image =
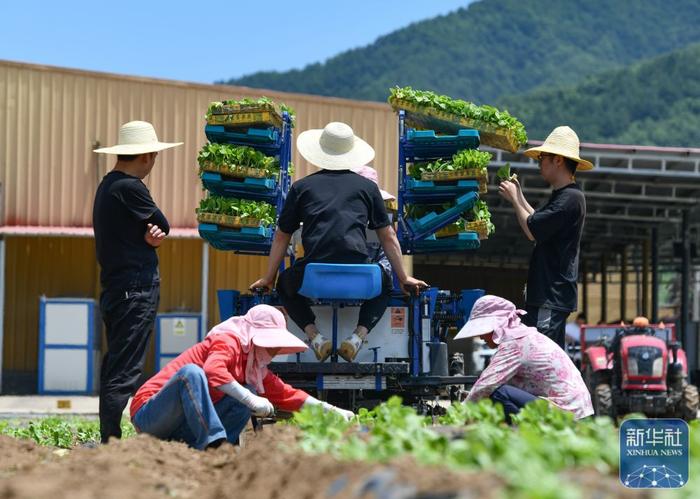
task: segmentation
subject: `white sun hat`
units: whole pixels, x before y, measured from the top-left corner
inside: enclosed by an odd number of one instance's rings
[[[320,168],[328,170],[350,170],[373,161],[375,154],[374,149],[366,142],[354,134],[353,130],[349,125],[339,122],[330,122],[322,129],[313,129],[302,132],[298,137],[296,142],[297,148],[302,157],[312,164]]]
[[[130,155],[136,155],[159,151],[178,146],[183,144],[183,142],[171,143],[165,143],[159,141],[154,128],[152,124],[144,121],[132,121],[121,125],[119,132],[118,144],[113,146],[96,149],[92,152],[107,154]]]
[[[539,158],[540,153],[547,153],[562,156],[578,162],[577,170],[584,171],[590,170],[594,168],[592,163],[579,157],[580,151],[580,143],[577,135],[574,130],[567,126],[559,126],[552,131],[542,145],[524,151],[525,155],[536,160]]]

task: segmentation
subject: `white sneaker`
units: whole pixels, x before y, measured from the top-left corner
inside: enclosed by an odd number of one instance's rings
[[[354,333],[344,340],[341,344],[338,350],[338,354],[344,359],[348,362],[352,362],[361,348],[364,340],[355,333]]]
[[[315,337],[310,341],[310,345],[320,363],[323,362],[330,356],[332,348],[332,343],[328,340],[321,334],[317,333]]]

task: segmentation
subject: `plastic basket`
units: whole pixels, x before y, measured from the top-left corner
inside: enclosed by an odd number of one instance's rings
[[[488,238],[488,226],[486,222],[481,220],[479,221],[475,221],[467,222],[464,229],[454,224],[443,228],[434,233],[436,238],[442,238],[451,237],[463,232],[476,232],[478,235],[480,240],[484,240]]]
[[[508,129],[498,127],[482,121],[462,117],[428,107],[418,107],[414,103],[400,99],[391,98],[390,103],[394,111],[405,110],[406,114],[405,120],[408,125],[416,128],[432,130],[439,132],[451,134],[458,133],[459,129],[471,128],[479,131],[481,143],[487,145],[514,153],[518,151],[519,145],[512,131]]]
[[[227,215],[204,212],[197,213],[198,222],[218,225],[223,227],[232,228],[253,227],[257,227],[261,226],[261,221],[258,219],[248,217],[244,218]]]
[[[272,106],[247,107],[225,106],[207,116],[207,123],[211,125],[219,125],[240,127],[250,125],[257,125],[261,124],[274,126],[280,128],[282,127],[283,120],[281,115]]]
[[[200,165],[200,169],[207,172],[218,173],[225,177],[242,178],[267,178],[264,171],[259,169],[248,167],[232,165],[219,165],[211,163],[207,163]]]
[[[421,172],[421,180],[438,182],[451,181],[455,181],[465,179],[476,179],[479,183],[479,192],[484,195],[488,190],[488,175],[486,171],[482,169],[464,169],[466,170],[430,172]]]

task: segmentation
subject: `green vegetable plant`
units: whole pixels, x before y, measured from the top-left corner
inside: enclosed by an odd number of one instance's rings
[[[487,166],[492,157],[492,153],[471,149],[459,151],[449,160],[438,159],[431,162],[418,162],[409,164],[408,173],[413,178],[420,180],[424,172],[428,172],[432,173],[439,172],[455,172],[467,170],[478,170],[486,174]]]
[[[229,171],[233,174],[239,168],[250,168],[261,171],[265,177],[275,177],[279,175],[280,170],[279,161],[275,158],[264,154],[251,147],[217,143],[206,143],[200,151],[197,159],[200,166],[200,175],[207,165],[211,164]]]
[[[262,226],[269,226],[274,224],[276,212],[275,207],[267,202],[210,195],[200,201],[200,205],[196,210],[196,214],[203,213],[210,213],[245,218],[253,218],[259,220]]]
[[[265,96],[258,98],[244,98],[236,100],[232,99],[228,100],[211,102],[208,107],[206,115],[206,119],[209,119],[211,115],[223,112],[223,108],[227,106],[232,107],[237,107],[244,111],[248,109],[252,111],[263,108],[272,109],[276,109],[277,105],[273,100]],[[279,110],[288,112],[293,125],[295,121],[296,114],[293,108],[283,103],[279,103]]]
[[[309,453],[328,453],[340,459],[384,462],[403,456],[410,456],[420,463],[478,472],[482,470],[498,473],[506,482],[506,497],[548,499],[585,497],[579,489],[562,478],[559,473],[580,468],[595,469],[600,473],[614,476],[618,467],[618,434],[613,422],[605,417],[576,422],[570,413],[559,410],[542,399],[529,404],[515,418],[513,427],[506,425],[502,407],[487,399],[474,403],[454,403],[438,421],[439,425],[447,425],[462,431],[462,437],[448,438],[433,426],[431,419],[417,414],[415,410],[402,404],[398,396],[369,411],[362,409],[350,423],[330,412],[323,412],[320,406],[306,407],[294,415],[290,422],[301,429],[300,447]]]
[[[80,418],[49,417],[26,422],[6,421],[0,421],[0,434],[10,436],[15,438],[32,440],[39,445],[63,448],[71,448],[78,445],[91,442],[98,443],[100,439],[99,421]],[[122,438],[128,438],[134,436],[136,432],[133,426],[126,418],[121,421]]]
[[[519,146],[527,143],[527,136],[524,125],[506,111],[502,111],[494,107],[486,105],[480,106],[470,102],[459,99],[453,99],[448,96],[437,94],[431,91],[416,90],[410,87],[397,87],[390,88],[389,102],[399,100],[409,102],[420,108],[432,108],[436,110],[452,114],[459,117],[482,122],[497,128],[501,128],[511,131]]]
[[[507,180],[512,181],[517,181],[517,174],[511,174],[511,168],[510,163],[506,163],[498,169],[496,175],[499,181],[503,181]]]

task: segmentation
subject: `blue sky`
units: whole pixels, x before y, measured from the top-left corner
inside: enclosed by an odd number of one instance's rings
[[[126,74],[201,82],[210,82],[262,70],[285,70],[324,60],[342,51],[372,43],[376,38],[414,22],[450,12],[468,4],[472,0],[357,0],[345,1],[291,0],[194,2],[155,0],[79,0],[26,2],[15,0],[0,1],[0,59]]]

